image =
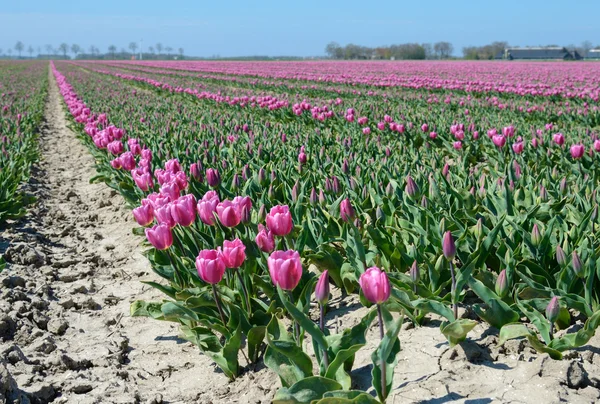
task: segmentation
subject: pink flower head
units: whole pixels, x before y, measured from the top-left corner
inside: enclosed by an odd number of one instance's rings
[[[174,174],[175,174],[181,171],[181,167],[179,161],[176,159],[170,159],[172,160],[168,160],[165,164],[165,170],[169,171]]]
[[[255,241],[261,251],[269,253],[273,251],[275,247],[275,242],[273,233],[261,224],[259,224],[258,227],[259,231],[255,239]]]
[[[517,142],[512,144],[512,148],[515,154],[520,154],[523,152],[524,146],[523,142]]]
[[[570,151],[572,158],[577,159],[579,159],[583,157],[585,150],[584,146],[581,144],[575,144],[570,147]]]
[[[146,236],[148,240],[156,249],[161,250],[166,250],[172,245],[173,241],[171,230],[167,225],[163,224],[159,224],[145,230]]]
[[[500,148],[504,146],[506,142],[506,137],[505,137],[502,135],[494,135],[493,137],[492,135],[492,140],[495,145]]]
[[[340,204],[340,218],[344,221],[350,221],[355,218],[356,214],[354,209],[349,199],[347,198],[343,200],[342,200]]]
[[[175,222],[180,225],[186,227],[191,225],[195,221],[196,211],[196,200],[193,194],[187,194],[180,197],[174,201],[170,204],[171,210],[171,215]]]
[[[125,170],[129,171],[133,170],[136,166],[136,162],[134,156],[130,151],[123,153],[119,158],[120,161],[122,166]]]
[[[269,213],[266,218],[267,226],[271,232],[275,235],[280,236],[284,236],[290,233],[293,227],[293,224],[291,214],[287,205],[279,205],[271,208]]]
[[[239,268],[243,263],[246,257],[245,252],[245,246],[240,239],[236,238],[235,240],[231,241],[225,240],[223,243],[223,247],[219,250],[222,258],[227,268]]]
[[[132,178],[138,187],[143,191],[147,191],[154,186],[152,176],[151,174],[143,169],[135,169],[131,171]]]
[[[155,207],[154,211],[154,215],[156,219],[159,224],[163,224],[167,226],[171,229],[171,228],[175,227],[175,222],[171,214],[171,204],[169,203],[159,207]]]
[[[553,140],[557,145],[561,146],[565,143],[565,139],[563,134],[561,133],[557,133],[553,135]]]
[[[217,214],[222,224],[227,227],[235,227],[240,223],[241,219],[241,213],[239,207],[239,205],[229,200],[226,200],[217,204],[216,209]]]
[[[218,196],[215,191],[208,191],[198,203],[197,206],[197,210],[200,218],[202,222],[210,226],[214,225],[215,220],[214,213],[216,213],[216,208],[220,201]]]
[[[134,218],[140,226],[147,226],[152,223],[154,219],[154,215],[153,208],[152,204],[145,200],[143,200],[142,205],[136,208],[132,211]]]
[[[391,291],[390,283],[386,273],[382,271],[377,267],[374,266],[369,268],[360,276],[359,281],[360,286],[366,299],[373,303],[378,304],[384,303],[390,297]]]
[[[286,251],[276,251],[271,254],[268,259],[268,266],[270,275],[274,285],[278,286],[285,290],[293,290],[298,284],[302,275],[302,266],[299,253],[293,250],[288,250]]]
[[[201,250],[197,257],[195,263],[200,278],[204,281],[211,284],[215,284],[221,281],[225,272],[226,268],[220,253],[216,250]]]

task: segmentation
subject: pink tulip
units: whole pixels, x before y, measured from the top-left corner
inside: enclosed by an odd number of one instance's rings
[[[463,146],[461,141],[456,141],[454,142],[453,143],[453,148],[457,150],[458,150],[462,149],[462,145]]]
[[[156,219],[159,224],[163,224],[167,226],[171,229],[174,227],[176,223],[171,215],[171,204],[169,203],[159,207],[155,207],[154,211],[154,215]]]
[[[307,160],[307,156],[304,152],[300,152],[298,156],[298,161],[302,164],[306,164]]]
[[[110,164],[113,169],[117,169],[117,170],[122,168],[122,164],[121,163],[120,158],[116,158],[112,160],[111,159]]]
[[[107,145],[107,149],[110,153],[114,155],[118,155],[122,153],[123,151],[123,145],[121,141],[115,140],[116,141],[111,142]]]
[[[266,218],[266,223],[268,228],[274,235],[281,236],[285,236],[290,233],[293,227],[293,223],[292,219],[291,214],[287,205],[279,205],[271,208],[269,213]]]
[[[245,252],[245,246],[240,239],[236,238],[235,240],[231,241],[227,240],[223,242],[223,246],[220,250],[221,257],[227,268],[239,268],[243,263],[246,257]]]
[[[226,200],[217,204],[216,209],[217,214],[222,224],[227,227],[235,227],[240,223],[241,219],[241,213],[238,205],[233,202],[229,200]]]
[[[377,267],[374,266],[369,268],[360,276],[359,281],[360,286],[366,299],[373,303],[378,304],[384,303],[390,297],[391,291],[390,283],[386,273],[382,271]]]
[[[571,146],[570,151],[572,158],[577,159],[578,159],[582,158],[585,151],[585,149],[583,145],[581,144],[575,144]]]
[[[148,240],[156,249],[161,250],[165,250],[169,248],[173,243],[173,239],[170,227],[164,224],[159,224],[145,230],[146,236]]]
[[[493,142],[497,147],[502,147],[505,145],[506,141],[506,137],[505,137],[502,135],[495,135],[491,137]]]
[[[428,124],[422,124],[421,129],[425,134],[429,129]]]
[[[200,218],[202,222],[210,226],[214,225],[215,220],[214,213],[216,213],[216,208],[220,201],[218,196],[215,191],[208,191],[198,203],[197,206],[197,210]]]
[[[143,199],[142,205],[136,208],[132,211],[134,218],[139,225],[144,227],[152,223],[154,219],[152,203],[146,202],[145,204]]]
[[[320,276],[315,288],[315,295],[316,299],[319,304],[324,305],[328,303],[330,290],[329,281],[328,271],[326,269]]]
[[[273,233],[261,224],[259,224],[258,227],[259,231],[255,239],[255,241],[261,251],[269,253],[273,251],[275,247],[275,242],[274,238]]]
[[[600,139],[598,139],[594,141],[593,146],[593,147],[596,152],[600,152]]]
[[[226,270],[226,266],[217,250],[202,250],[198,255],[195,262],[196,268],[201,279],[206,282],[211,284],[215,284],[221,281]]]
[[[343,200],[342,200],[340,204],[340,218],[344,221],[351,221],[355,216],[355,211],[349,199],[347,198]]]
[[[175,183],[169,183],[162,185],[159,192],[163,197],[168,197],[170,201],[173,201],[179,198],[180,194],[180,190],[179,186]]]
[[[196,200],[193,194],[187,194],[182,196],[170,204],[171,211],[171,215],[174,221],[178,224],[185,227],[189,226],[195,221],[196,213]]]
[[[190,175],[195,179],[200,182],[203,181],[203,175],[201,171],[200,167],[198,163],[192,163],[190,166]]]
[[[299,253],[293,250],[289,250],[285,251],[276,251],[271,254],[268,259],[268,266],[270,275],[274,285],[278,286],[285,290],[292,290],[296,287],[300,280],[302,275],[302,266]]]
[[[563,134],[561,133],[557,133],[553,135],[553,140],[557,145],[561,146],[565,143],[565,139]]]
[[[371,131],[370,127],[364,127],[362,130],[362,131],[364,135],[368,135],[372,132]]]
[[[450,231],[446,231],[443,238],[442,245],[443,253],[446,259],[451,260],[455,257],[456,253],[456,248],[452,234]]]
[[[181,167],[179,161],[176,159],[170,159],[172,160],[168,160],[165,164],[165,170],[175,174],[181,171]]]
[[[135,169],[131,171],[132,177],[138,188],[143,191],[147,191],[154,186],[152,177],[150,173],[145,171],[142,169]]]
[[[209,185],[209,186],[213,187],[213,188],[218,186],[220,182],[220,176],[219,172],[215,169],[209,168],[206,172],[206,178]]]
[[[512,143],[512,148],[515,154],[521,154],[523,151],[524,147],[523,142]]]
[[[133,170],[136,166],[136,164],[134,156],[130,151],[123,153],[119,158],[120,162],[122,166],[125,170],[129,171]]]

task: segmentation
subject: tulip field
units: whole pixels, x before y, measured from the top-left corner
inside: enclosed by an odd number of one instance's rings
[[[37,130],[43,115],[44,102],[47,86],[47,63],[0,63],[0,142],[1,146],[0,157],[0,224],[9,219],[17,219],[25,213],[24,206],[30,201],[20,188],[28,179],[32,163],[37,160],[38,153],[37,144]]]
[[[557,361],[573,349],[584,349],[600,324],[600,249],[597,187],[600,179],[600,63],[397,62],[259,62],[63,61],[50,63],[72,127],[95,158],[97,174],[91,181],[102,182],[122,195],[139,227],[134,230],[146,247],[145,254],[160,280],[146,282],[165,297],[157,301],[134,300],[130,315],[177,323],[181,335],[215,363],[227,380],[267,367],[280,384],[273,400],[280,403],[383,403],[397,386],[393,381],[405,325],[424,326],[436,319],[449,347],[465,342],[476,325],[486,322],[502,344],[513,339],[523,339],[530,348]],[[2,147],[0,178],[0,218],[20,213],[20,196],[14,196],[36,154],[34,129],[41,117],[47,75],[46,64],[0,64],[0,132]],[[355,356],[367,348],[369,329],[378,330],[376,348],[371,353],[371,389],[357,389],[353,375]],[[338,327],[338,315],[330,302],[352,298],[365,314],[354,324]]]

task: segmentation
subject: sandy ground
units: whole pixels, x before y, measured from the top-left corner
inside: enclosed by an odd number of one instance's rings
[[[10,264],[0,277],[0,401],[28,403],[270,403],[280,384],[276,376],[263,366],[255,373],[244,372],[235,382],[228,382],[211,360],[204,356],[192,345],[178,338],[177,325],[128,316],[130,303],[136,299],[159,300],[163,296],[139,281],[156,279],[141,252],[140,237],[131,234],[134,223],[121,198],[103,184],[90,184],[89,180],[95,173],[92,158],[67,126],[59,92],[52,76],[45,120],[41,135],[43,157],[26,189],[40,199],[26,218],[0,231],[0,252]],[[439,323],[433,319],[428,325],[414,329],[407,323],[400,335],[402,346],[389,403],[482,403],[503,402],[526,403],[594,403],[600,401],[600,338],[594,337],[587,346],[569,353],[564,361],[555,361],[530,349],[524,341],[510,341],[503,347],[497,346],[497,332],[480,323],[461,346],[450,348],[439,331]],[[343,326],[356,324],[366,311],[352,298],[341,300],[333,299],[327,322],[332,329],[338,316]],[[370,389],[370,355],[378,341],[376,328],[369,330],[369,344],[358,353],[353,377],[357,388]]]

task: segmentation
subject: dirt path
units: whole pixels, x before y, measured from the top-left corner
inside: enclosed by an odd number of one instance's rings
[[[75,403],[269,403],[279,385],[277,377],[264,367],[255,373],[245,373],[232,384],[195,346],[177,338],[178,326],[129,316],[129,305],[135,299],[158,300],[161,295],[139,281],[156,280],[139,247],[141,238],[130,233],[134,223],[120,196],[101,184],[89,184],[89,179],[95,174],[92,157],[67,127],[61,99],[55,80],[51,76],[45,123],[41,135],[43,159],[35,171],[28,190],[40,199],[25,219],[0,232],[0,253],[4,253],[10,265],[0,276],[0,401]],[[394,377],[394,386],[387,403],[498,402],[596,402],[600,397],[600,351],[598,335],[584,349],[571,353],[568,360],[554,361],[530,349],[524,341],[511,341],[503,347],[497,347],[497,334],[482,325],[477,326],[463,346],[450,348],[433,320],[428,326],[417,328],[406,327],[401,333],[402,348]],[[371,354],[378,342],[377,329],[372,328],[366,348],[357,354],[354,375],[358,388],[370,389]],[[333,299],[329,322],[332,327],[337,313],[344,325],[353,325],[365,314],[365,309],[347,310],[352,300]]]

